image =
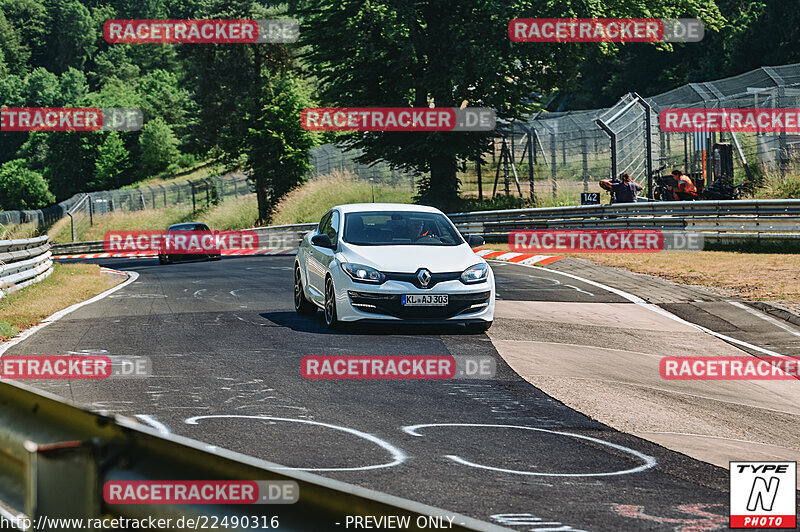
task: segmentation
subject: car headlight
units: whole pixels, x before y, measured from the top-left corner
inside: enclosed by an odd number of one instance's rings
[[[362,282],[366,283],[379,284],[383,283],[386,279],[385,275],[381,272],[372,267],[351,263],[342,263],[341,266],[344,272],[353,280],[357,282]]]
[[[487,264],[481,263],[482,264],[477,264],[468,268],[462,273],[460,278],[463,283],[468,284],[478,283],[484,281],[488,278],[489,268]]]

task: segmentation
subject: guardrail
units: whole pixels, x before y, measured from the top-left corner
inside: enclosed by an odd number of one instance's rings
[[[702,232],[705,240],[716,241],[767,240],[800,239],[800,200],[732,200],[728,201],[659,202],[521,209],[459,213],[447,215],[464,234],[483,234],[487,239],[498,240],[507,238],[511,231],[524,229],[562,229],[566,228],[595,229],[643,229],[688,230]]]
[[[48,235],[29,239],[0,240],[0,298],[45,278],[52,273],[52,255],[48,241]]]
[[[289,471],[276,464],[226,450],[209,450],[209,445],[178,436],[162,433],[124,417],[93,412],[63,402],[55,396],[8,381],[0,384],[0,517],[18,524],[26,518],[37,524],[37,519],[97,519],[113,517],[132,519],[172,519],[172,525],[159,530],[185,530],[175,525],[178,518],[228,517],[229,526],[219,528],[239,530],[253,529],[253,516],[266,517],[278,516],[279,531],[341,530],[348,516],[410,516],[411,530],[423,530],[414,526],[420,515],[454,519],[452,530],[509,531],[504,528],[441,509],[300,471]],[[147,480],[260,481],[294,481],[299,489],[297,502],[290,504],[208,505],[107,504],[104,499],[104,484],[109,481],[143,481]],[[73,530],[79,527],[40,527],[39,530]],[[233,527],[233,516],[240,518]]]
[[[499,241],[506,239],[511,231],[526,229],[645,229],[686,230],[702,232],[706,241],[800,240],[800,200],[732,200],[728,201],[656,202],[483,211],[449,214],[448,216],[463,234],[480,234],[490,240]],[[258,233],[261,247],[275,249],[296,247],[304,234],[316,227],[315,223],[252,228]],[[101,241],[54,245],[54,253],[59,254],[96,253],[105,251]]]

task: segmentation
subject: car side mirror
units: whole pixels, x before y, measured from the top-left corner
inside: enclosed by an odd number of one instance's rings
[[[311,240],[311,244],[319,247],[328,248],[333,248],[333,245],[328,235],[324,234],[317,234],[312,236]]]
[[[483,237],[479,235],[469,235],[467,238],[467,242],[471,248],[474,248],[483,245],[485,242]]]

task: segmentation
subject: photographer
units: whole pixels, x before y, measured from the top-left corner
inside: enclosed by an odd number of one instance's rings
[[[614,195],[614,203],[622,203],[637,202],[637,193],[644,188],[640,185],[632,181],[630,175],[627,173],[622,173],[620,181],[601,180],[599,184],[602,188],[613,193]]]

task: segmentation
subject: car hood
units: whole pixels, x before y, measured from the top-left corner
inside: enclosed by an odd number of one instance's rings
[[[341,254],[341,260],[373,267],[383,272],[413,273],[422,268],[428,268],[432,273],[459,272],[475,264],[483,262],[472,250],[467,243],[458,246],[420,246],[408,245],[386,246],[357,246],[348,244],[344,245]]]

